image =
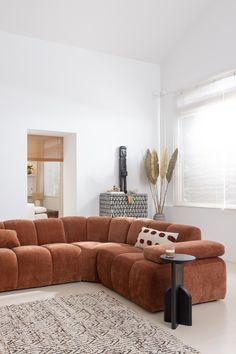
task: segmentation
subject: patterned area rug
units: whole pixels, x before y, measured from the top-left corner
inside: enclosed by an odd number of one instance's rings
[[[88,354],[136,354],[140,353],[157,354],[200,354],[197,350],[185,345],[173,335],[171,331],[165,329],[146,320],[103,291],[90,294],[81,294],[15,305],[0,307],[0,354],[19,354],[71,354],[75,353]]]

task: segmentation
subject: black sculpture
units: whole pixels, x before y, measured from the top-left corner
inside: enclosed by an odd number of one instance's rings
[[[128,174],[127,171],[126,162],[127,150],[125,146],[120,146],[119,149],[119,183],[120,191],[122,191],[125,193],[127,193],[127,183],[126,178]]]

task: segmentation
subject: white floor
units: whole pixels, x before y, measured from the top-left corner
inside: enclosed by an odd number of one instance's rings
[[[236,354],[236,284],[235,280],[236,274],[236,264],[227,263],[228,277],[228,287],[227,296],[224,301],[219,301],[203,304],[193,306],[193,327],[179,325],[176,330],[170,330],[176,337],[181,338],[183,342],[192,346],[197,349],[203,354]],[[0,306],[8,305],[65,295],[88,292],[94,292],[102,289],[111,294],[123,302],[127,306],[151,321],[155,323],[161,324],[166,327],[170,328],[170,324],[163,322],[163,312],[152,314],[139,307],[110,290],[104,287],[100,284],[90,283],[75,283],[45,287],[34,289],[13,291],[0,294]]]

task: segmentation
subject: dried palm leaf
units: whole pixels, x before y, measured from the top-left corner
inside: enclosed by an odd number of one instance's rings
[[[167,170],[166,177],[167,182],[170,183],[171,179],[172,179],[173,173],[176,163],[178,155],[178,148],[176,148],[170,159]]]
[[[151,167],[153,179],[155,179],[157,182],[157,179],[159,175],[159,166],[158,155],[155,149],[154,148],[151,154],[151,163],[152,167]]]
[[[160,165],[160,176],[162,180],[166,175],[168,162],[168,156],[167,149],[165,149],[162,154]]]
[[[158,176],[159,169],[158,166],[158,159],[156,151],[153,151],[152,154],[148,148],[145,160],[145,164],[146,174],[149,181],[151,183],[154,185],[156,184]]]

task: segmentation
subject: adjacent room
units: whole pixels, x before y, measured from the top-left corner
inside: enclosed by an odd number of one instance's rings
[[[236,2],[232,0],[56,0],[0,0],[0,136],[0,267],[0,354],[25,353],[137,354],[141,353],[162,354],[234,354],[236,346],[235,334],[236,324],[236,240],[234,236],[236,205],[236,49],[234,45]]]

